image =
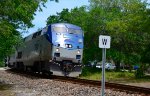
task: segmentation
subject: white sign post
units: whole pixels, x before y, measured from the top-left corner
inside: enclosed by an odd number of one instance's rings
[[[101,87],[101,96],[105,96],[105,69],[106,55],[106,48],[110,48],[110,40],[111,40],[110,36],[100,35],[99,38],[99,48],[102,48],[102,74]]]

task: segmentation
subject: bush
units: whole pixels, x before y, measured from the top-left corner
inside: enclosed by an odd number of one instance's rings
[[[90,67],[85,67],[82,69],[82,73],[81,76],[88,76],[93,74],[96,73],[100,72],[101,70],[96,68]]]
[[[4,65],[5,67],[4,62],[0,61],[0,67],[4,67]]]
[[[117,77],[121,77],[119,78],[124,77],[122,78],[126,77],[126,73],[124,72],[119,72],[117,76]]]
[[[144,76],[144,70],[143,72],[142,68],[140,68],[136,70],[135,75],[136,78],[143,78]]]

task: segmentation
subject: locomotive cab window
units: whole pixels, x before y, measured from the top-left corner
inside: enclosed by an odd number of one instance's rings
[[[82,34],[82,31],[78,29],[76,29],[68,28],[68,32],[71,34]]]
[[[22,52],[18,52],[17,55],[17,59],[23,58],[22,57]]]
[[[55,27],[57,26],[53,27],[52,29],[54,32],[58,32],[62,33],[63,32],[67,32],[67,29],[64,27]]]

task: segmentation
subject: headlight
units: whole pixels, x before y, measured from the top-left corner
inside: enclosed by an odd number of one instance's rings
[[[68,46],[69,45],[65,44],[66,48],[68,48]]]
[[[72,45],[70,44],[65,44],[66,48],[72,48]]]
[[[59,50],[59,48],[56,48],[56,52],[60,51]]]
[[[78,50],[77,53],[80,54],[80,50]]]
[[[69,44],[69,48],[72,48],[72,46],[73,45]]]

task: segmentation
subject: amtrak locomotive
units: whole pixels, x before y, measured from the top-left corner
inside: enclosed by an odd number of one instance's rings
[[[24,43],[22,46],[16,47],[16,51],[15,54],[11,55],[9,58],[9,66],[20,70],[37,72],[42,73],[40,72],[45,73],[52,74],[62,76],[76,77],[80,75],[82,70],[83,44],[83,33],[82,29],[78,26],[72,24],[64,23],[55,23],[57,24],[53,24],[49,25],[41,30],[24,38]]]

